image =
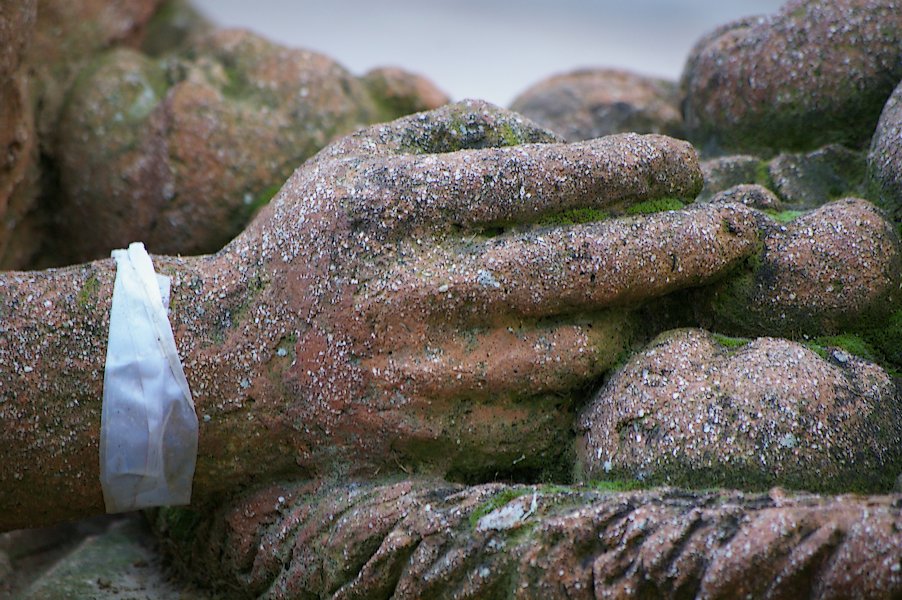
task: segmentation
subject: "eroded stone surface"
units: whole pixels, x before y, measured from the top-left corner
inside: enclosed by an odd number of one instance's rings
[[[104,50],[116,46],[136,46],[141,42],[147,24],[164,0],[125,0],[111,4],[103,0],[40,0],[34,39],[27,62],[35,69],[35,101],[39,108],[36,117],[42,143],[52,143],[58,124],[59,114],[71,85],[85,63]]]
[[[774,16],[746,19],[720,28],[698,42],[687,61],[681,84],[685,95],[684,114],[689,135],[707,147],[736,150],[811,149],[830,143],[844,143],[856,148],[865,145],[870,138],[884,102],[902,76],[902,8],[896,0],[791,0]]]
[[[868,157],[868,177],[873,196],[888,212],[896,222],[902,220],[902,82],[896,88],[884,107],[874,136]]]
[[[889,491],[902,467],[902,402],[891,379],[881,368],[838,349],[829,349],[826,358],[799,343],[773,338],[750,340],[723,339],[696,328],[666,332],[633,357],[594,398],[578,424],[583,435],[579,455],[588,477],[632,478],[670,484],[759,489],[774,485],[813,490],[848,491]]]
[[[510,107],[570,141],[584,140],[622,132],[658,133],[680,137],[682,130],[682,119],[679,107],[678,92],[674,83],[615,69],[586,69],[551,77],[532,86],[517,97]]]
[[[780,599],[865,597],[890,598],[902,592],[902,536],[899,532],[900,509],[894,496],[855,497],[788,496],[775,489],[768,495],[720,491],[688,493],[669,489],[611,493],[581,487],[488,485],[463,488],[436,481],[413,480],[392,484],[357,484],[319,488],[296,484],[275,486],[245,495],[211,514],[164,510],[157,523],[167,534],[166,543],[185,573],[231,594],[269,597],[400,598],[615,598],[639,595],[658,598],[733,598],[737,595]],[[488,520],[505,525],[500,527],[479,527]],[[502,521],[501,514],[518,515]]]

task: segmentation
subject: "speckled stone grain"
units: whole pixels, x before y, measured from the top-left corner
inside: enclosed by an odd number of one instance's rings
[[[709,201],[714,204],[731,203],[740,203],[747,206],[760,209],[773,210],[780,210],[784,207],[781,201],[774,193],[764,186],[756,184],[739,184],[717,193]]]
[[[666,331],[629,361],[594,398],[578,422],[584,437],[578,452],[587,477],[631,478],[669,484],[763,489],[775,485],[820,491],[888,491],[902,467],[902,403],[891,378],[879,367],[836,349],[826,359],[799,343],[773,338],[758,338],[738,347],[721,345],[715,336],[700,329]]]
[[[215,255],[183,258],[154,255],[155,270],[172,278],[170,320],[201,423],[192,499],[201,504],[248,483],[283,478],[363,477],[413,471],[469,481],[500,473],[538,479],[559,477],[572,466],[572,426],[576,403],[588,383],[614,365],[628,343],[636,320],[627,307],[644,299],[717,280],[754,254],[760,238],[754,211],[741,205],[723,205],[580,223],[541,224],[544,218],[572,209],[600,210],[663,197],[694,198],[702,184],[697,159],[689,143],[657,135],[625,134],[573,144],[535,142],[555,139],[521,116],[475,100],[366,128],[323,150],[297,170],[242,234]],[[8,307],[1,325],[13,333],[0,339],[0,388],[0,529],[46,524],[103,510],[96,456],[104,349],[114,264],[107,259],[82,266],[38,272],[0,274],[0,306]],[[566,291],[566,303],[557,302],[545,280]],[[53,477],[55,494],[45,493],[49,473]]]

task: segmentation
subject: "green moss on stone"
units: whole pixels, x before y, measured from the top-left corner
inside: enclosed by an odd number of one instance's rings
[[[748,338],[742,337],[732,337],[716,333],[711,334],[716,342],[722,346],[732,349],[743,347],[752,341]]]
[[[542,225],[555,226],[579,224],[602,221],[609,217],[608,213],[598,209],[585,207],[568,210],[560,213],[551,214],[544,216],[537,224]]]
[[[828,347],[837,347],[851,354],[869,361],[874,362],[878,360],[877,353],[869,343],[857,334],[847,333],[838,335],[817,337],[814,341],[818,346],[825,348]]]
[[[502,123],[499,127],[499,133],[504,146],[515,146],[525,144],[527,142],[522,136],[518,134],[510,124],[506,123]]]
[[[606,493],[611,493],[631,491],[647,488],[649,486],[641,481],[634,479],[612,479],[608,480],[596,480],[590,481],[587,485],[591,490]]]
[[[756,167],[754,183],[770,189],[773,187],[773,181],[770,172],[769,163],[766,161],[759,161]]]
[[[757,326],[758,318],[749,311],[750,299],[755,294],[756,279],[754,267],[746,262],[743,269],[732,275],[717,287],[710,301],[710,309],[716,323],[726,326],[730,329],[742,332],[754,331]]]
[[[776,211],[774,210],[765,210],[764,212],[770,216],[775,221],[779,223],[787,223],[806,213],[805,211],[793,210]]]
[[[657,199],[644,201],[627,207],[626,214],[631,215],[637,215],[650,214],[660,212],[684,209],[685,205],[682,201],[676,198],[665,197]]]
[[[543,484],[538,488],[541,493],[546,494],[568,494],[574,492],[574,488],[562,485],[556,484]]]
[[[475,509],[469,516],[469,522],[471,527],[475,528],[481,518],[497,509],[506,505],[516,499],[532,492],[531,488],[506,488],[500,491]]]
[[[86,308],[95,296],[99,288],[99,282],[95,275],[92,274],[86,281],[78,293],[76,299],[77,305],[81,308]]]
[[[160,529],[177,542],[184,543],[190,541],[194,535],[195,531],[201,520],[201,514],[188,508],[174,507],[161,507],[158,512],[157,519]]]
[[[896,375],[902,370],[902,308],[888,315],[874,320],[857,331],[870,347],[874,349],[883,360],[880,364]]]
[[[827,349],[815,342],[811,341],[806,341],[802,343],[805,347],[819,355],[821,358],[826,359],[828,358],[828,354]]]
[[[402,152],[418,154],[427,153],[445,153],[471,149],[493,148],[535,143],[546,143],[559,141],[553,134],[535,127],[518,115],[504,111],[491,115],[486,114],[465,103],[445,106],[437,113],[423,113],[418,126],[405,133],[398,144]]]

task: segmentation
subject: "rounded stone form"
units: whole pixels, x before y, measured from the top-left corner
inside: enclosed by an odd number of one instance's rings
[[[832,202],[807,213],[788,211],[772,216],[760,214],[763,242],[762,252],[749,263],[749,268],[711,287],[699,290],[696,305],[697,322],[711,329],[746,335],[779,335],[794,338],[803,334],[815,336],[861,330],[870,327],[900,301],[899,291],[902,280],[902,249],[894,227],[877,207],[866,200],[850,198]]]
[[[838,144],[831,144],[808,153],[786,153],[778,155],[769,164],[768,170],[770,187],[774,190],[787,206],[797,209],[810,209],[821,205],[831,200],[851,196],[860,196],[865,192],[864,185],[866,166],[864,153],[850,150]]]
[[[369,71],[360,79],[369,90],[377,104],[383,107],[390,119],[401,115],[437,109],[450,102],[450,98],[426,77],[395,67],[380,67]]]
[[[568,141],[580,141],[617,133],[631,132],[642,133],[659,133],[679,137],[682,133],[682,118],[679,107],[678,92],[674,83],[615,69],[585,69],[551,77],[536,84],[518,96],[511,105],[511,109],[518,112],[560,135]]]
[[[52,143],[59,125],[58,120],[71,86],[83,67],[99,54],[113,48],[138,46],[143,38],[148,24],[165,0],[122,0],[115,2],[104,0],[40,0],[33,43],[28,54],[28,63],[34,69],[36,118],[43,151],[53,155]]]
[[[755,184],[764,185],[766,181],[766,165],[760,158],[749,155],[732,155],[705,160],[700,163],[704,179],[704,186],[698,198],[699,202],[709,200],[717,194],[740,184]]]
[[[884,107],[873,138],[868,158],[868,177],[873,196],[896,222],[902,220],[902,82],[896,88]]]
[[[891,378],[881,368],[837,348],[826,348],[826,358],[799,343],[773,338],[746,340],[719,337],[697,328],[667,331],[632,358],[595,397],[578,422],[583,435],[579,453],[587,475],[596,478],[637,478],[645,481],[696,486],[717,486],[759,489],[774,485],[813,490],[858,491],[888,491],[902,468],[902,407]]]
[[[722,203],[740,203],[750,207],[768,210],[781,210],[782,204],[779,198],[771,191],[762,185],[754,184],[739,184],[716,194],[709,202],[717,204]]]
[[[267,202],[296,167],[336,137],[378,119],[379,112],[363,83],[328,57],[314,52],[284,48],[245,31],[224,29],[202,39],[180,59],[158,61],[124,48],[100,57],[82,73],[71,92],[61,119],[59,150],[60,175],[65,203],[60,212],[60,258],[67,262],[95,259],[139,239],[154,253],[185,254],[214,252],[239,233],[259,207]]]
[[[897,0],[791,0],[774,16],[745,19],[722,27],[701,39],[690,54],[682,78],[685,124],[690,137],[706,148],[748,151],[809,150],[833,142],[858,147],[868,143],[884,102],[902,76],[902,4]]]

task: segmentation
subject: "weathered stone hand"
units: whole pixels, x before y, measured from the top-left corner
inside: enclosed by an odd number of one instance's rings
[[[719,276],[756,250],[758,231],[752,211],[737,204],[572,225],[540,225],[624,208],[633,201],[696,194],[702,182],[690,145],[660,136],[623,135],[571,145],[548,143],[554,140],[515,115],[475,101],[367,129],[328,148],[298,170],[250,227],[217,255],[192,259],[155,258],[157,269],[174,277],[171,321],[202,423],[194,498],[202,499],[247,482],[275,477],[371,476],[389,471],[417,471],[475,481],[502,472],[537,473],[570,468],[574,396],[625,349],[634,323],[626,307]],[[3,348],[2,463],[0,485],[5,527],[29,525],[101,510],[96,455],[106,323],[113,272],[110,260],[86,266],[42,273],[5,275],[0,292],[9,311]]]
[[[209,422],[254,419],[281,467],[311,476],[368,476],[389,470],[422,471],[476,480],[499,472],[568,469],[572,394],[612,365],[627,344],[631,322],[623,307],[718,275],[754,249],[757,233],[751,214],[735,207],[562,227],[533,227],[543,218],[573,210],[616,208],[640,199],[693,195],[700,184],[691,147],[663,137],[622,136],[573,145],[545,144],[451,152],[458,148],[490,146],[501,141],[550,141],[515,115],[475,102],[369,129],[324,151],[295,173],[265,212],[219,258],[228,268],[219,275],[227,305],[204,329],[221,333],[203,343],[217,353],[185,351],[187,363],[198,356],[195,394],[219,400],[205,409]],[[245,472],[264,460],[275,466],[257,444],[246,444]],[[220,442],[234,449],[234,430]]]

